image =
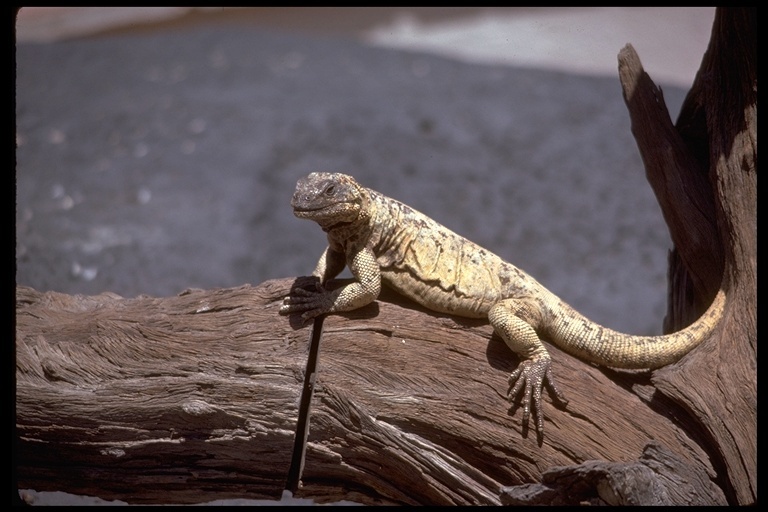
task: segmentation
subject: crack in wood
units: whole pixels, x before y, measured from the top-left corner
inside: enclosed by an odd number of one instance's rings
[[[309,431],[309,419],[312,397],[315,384],[320,341],[322,333],[324,315],[315,318],[311,334],[309,352],[300,402],[299,413],[296,427],[292,457],[285,488],[292,493],[296,492],[299,487],[304,466],[307,438]]]

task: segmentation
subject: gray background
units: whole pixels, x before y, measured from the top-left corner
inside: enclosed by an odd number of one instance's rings
[[[706,46],[714,9],[648,9],[535,9],[450,12],[428,11],[366,13],[347,11],[361,22],[350,29],[346,16],[287,10],[238,12],[198,12],[160,24],[98,24],[80,32],[32,37],[35,18],[17,32],[16,137],[16,283],[66,293],[169,296],[188,288],[227,287],[310,273],[326,241],[314,223],[294,219],[288,204],[297,178],[316,170],[348,172],[366,185],[405,202],[523,268],[586,315],[607,326],[637,334],[660,334],[666,294],[666,256],[671,244],[659,208],[645,178],[616,73],[616,55],[625,42],[633,42],[652,77],[660,83],[674,120]],[[686,47],[685,41],[697,39],[683,65],[659,64],[659,79],[649,63],[660,57],[630,37],[650,30],[649,18],[663,25],[668,48]],[[580,39],[607,45],[610,62],[594,47],[578,48]],[[600,37],[614,30],[623,40]],[[670,49],[667,59],[682,59]]]

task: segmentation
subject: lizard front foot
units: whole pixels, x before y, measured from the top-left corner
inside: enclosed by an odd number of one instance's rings
[[[323,314],[331,312],[333,304],[333,293],[325,290],[318,281],[315,290],[309,290],[302,288],[295,288],[291,290],[291,295],[284,298],[283,303],[279,309],[280,314],[302,313],[302,317],[305,321],[316,317]]]
[[[568,402],[558,388],[555,382],[551,368],[551,359],[547,356],[538,356],[534,358],[523,360],[509,378],[510,389],[508,395],[509,400],[513,401],[522,391],[523,418],[522,419],[524,428],[527,427],[532,410],[538,436],[543,436],[543,426],[544,418],[541,405],[542,388],[546,384],[558,401],[565,406]]]

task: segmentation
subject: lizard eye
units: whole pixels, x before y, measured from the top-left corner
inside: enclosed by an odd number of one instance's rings
[[[334,194],[335,190],[335,186],[333,185],[328,185],[324,191],[325,195],[331,196]]]

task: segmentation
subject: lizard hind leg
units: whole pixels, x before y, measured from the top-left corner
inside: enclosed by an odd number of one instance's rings
[[[560,403],[567,405],[567,401],[556,385],[551,368],[551,359],[534,328],[541,321],[541,310],[536,303],[523,299],[505,299],[495,304],[488,313],[490,323],[511,350],[521,357],[522,361],[509,378],[509,388],[508,399],[513,402],[522,392],[521,400],[523,408],[523,427],[527,426],[532,411],[538,435],[543,435],[543,424],[544,418],[541,408],[541,400],[542,390],[545,382]]]

